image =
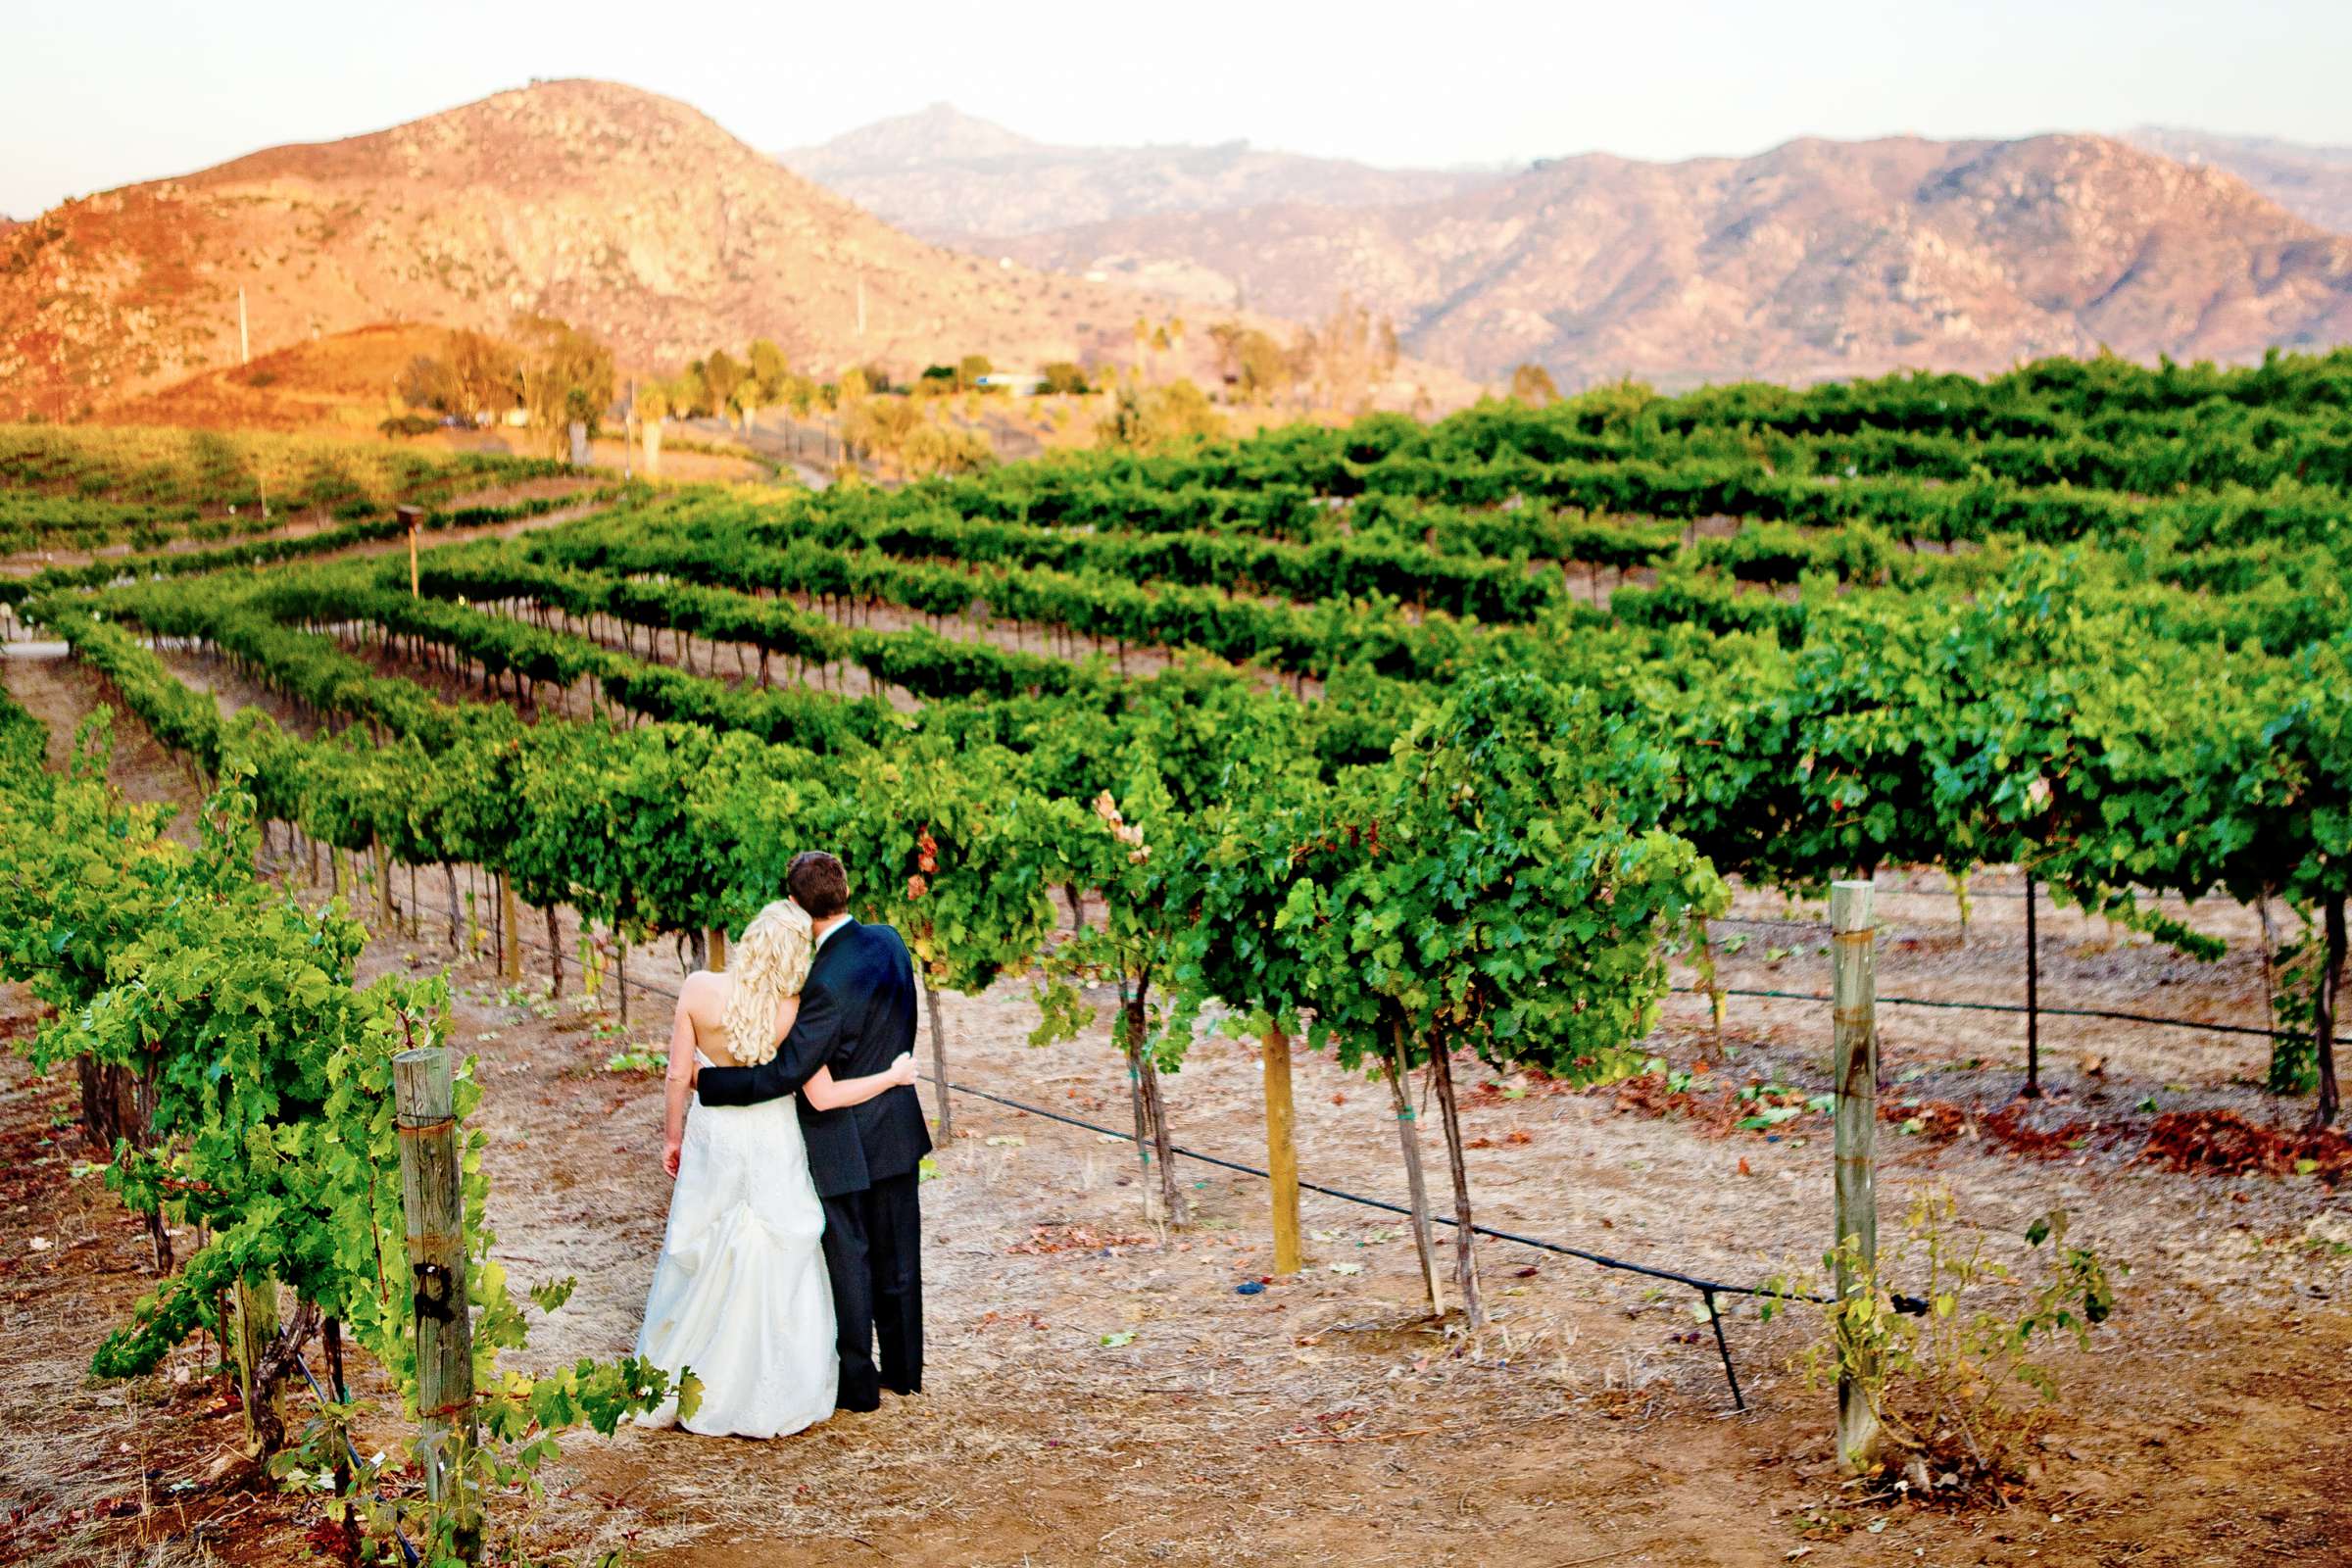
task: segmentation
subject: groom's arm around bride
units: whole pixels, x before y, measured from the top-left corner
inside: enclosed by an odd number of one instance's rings
[[[919,1219],[916,1193],[921,1158],[933,1147],[918,1096],[902,1085],[856,1106],[818,1112],[803,1099],[799,1111],[815,1188],[826,1208],[825,1250],[833,1287],[842,1356],[839,1403],[850,1409],[873,1409],[883,1386],[905,1395],[919,1391],[921,1378]],[[813,851],[794,858],[787,889],[812,919],[818,943],[794,1026],[771,1060],[754,1067],[703,1067],[696,1088],[708,1105],[749,1104],[795,1093],[823,1065],[841,1080],[887,1072],[897,1056],[913,1050],[916,1030],[915,989],[908,951],[897,932],[885,924],[863,924],[847,916],[847,878],[839,859]],[[872,1354],[879,1335],[879,1370]]]

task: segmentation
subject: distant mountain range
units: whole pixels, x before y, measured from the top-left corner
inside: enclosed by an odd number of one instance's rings
[[[2032,355],[2095,352],[2247,360],[2271,345],[2328,345],[2352,336],[2352,242],[2327,230],[2352,183],[2352,155],[2179,132],[2134,132],[2149,147],[2088,134],[1973,142],[1799,140],[1752,158],[1651,164],[1600,154],[1546,161],[1521,172],[1477,173],[1387,171],[1241,147],[1087,149],[1045,146],[944,106],[864,128],[788,159],[894,221],[956,246],[1053,270],[1184,294],[1210,311],[1238,306],[1311,320],[1348,296],[1393,318],[1408,352],[1490,383],[1524,360],[1544,364],[1567,385],[1631,373],[1672,386],[1743,375],[1801,381],[1918,366],[1990,371]]]
[[[1800,382],[1920,367],[1984,372],[2047,353],[2249,360],[2270,346],[2320,347],[2352,340],[2352,240],[2325,225],[2352,220],[2352,152],[2167,130],[1974,142],[1798,140],[1754,157],[1652,164],[1595,153],[1506,172],[1396,171],[1246,147],[1055,148],[939,105],[787,156],[805,178],[682,104],[622,85],[540,83],[366,136],[261,152],[211,170],[91,196],[0,230],[0,418],[116,407],[236,360],[238,290],[244,290],[255,355],[378,322],[502,328],[519,312],[559,315],[612,342],[625,364],[657,369],[762,335],[819,373],[877,360],[902,373],[976,351],[1024,368],[1058,359],[1131,361],[1139,318],[1186,318],[1182,351],[1154,360],[1160,373],[1211,374],[1210,323],[1236,314],[1281,335],[1351,300],[1392,320],[1409,357],[1388,393],[1443,408],[1535,361],[1568,388],[1630,373],[1671,387],[1742,376]]]
[[[983,236],[1026,235],[1124,218],[1228,210],[1298,201],[1343,206],[1381,206],[1428,200],[1461,192],[1494,176],[1482,173],[1382,169],[1351,162],[1256,149],[1240,140],[1207,146],[1073,147],[1040,143],[943,104],[936,104],[918,113],[886,119],[815,146],[779,154],[787,166],[919,236],[968,249],[990,243]]]
[[[0,232],[0,418],[116,404],[237,357],[237,291],[245,289],[254,353],[384,320],[500,328],[521,311],[559,315],[613,343],[626,363],[668,368],[715,347],[769,335],[797,362],[827,374],[848,364],[882,361],[903,372],[977,351],[1016,364],[1131,353],[1133,321],[1167,302],[944,250],[910,237],[745,145],[691,107],[629,87],[564,80],[515,90],[382,131],[331,143],[274,148],[204,172],[90,196]]]
[[[2321,227],[2340,233],[2352,233],[2352,147],[2313,146],[2265,137],[2232,137],[2172,127],[2148,126],[2126,132],[2121,139],[2184,164],[2209,166],[2230,172],[2298,217]]]

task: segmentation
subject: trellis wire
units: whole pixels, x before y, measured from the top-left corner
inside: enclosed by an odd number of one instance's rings
[[[2167,1017],[2116,1010],[2062,1007],[2043,1004],[2031,1009],[2025,1004],[1952,1000],[1880,996],[1877,1000],[1880,1004],[2024,1014],[2034,1010],[2039,1014],[2124,1021],[2231,1035],[2251,1036],[2277,1040],[2310,1040],[2310,1033]],[[1751,988],[1720,987],[1722,995],[1826,1004],[1832,1000],[1825,995]],[[1709,989],[1697,986],[1670,986],[1672,994],[1706,996]]]

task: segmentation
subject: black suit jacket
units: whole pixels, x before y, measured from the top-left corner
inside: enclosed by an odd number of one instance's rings
[[[709,1105],[742,1105],[796,1094],[820,1066],[829,1066],[837,1081],[886,1072],[895,1057],[913,1049],[916,1032],[915,989],[908,951],[895,929],[847,919],[822,943],[803,991],[797,1021],[770,1061],[752,1067],[704,1067],[697,1076],[697,1094]],[[817,1194],[830,1199],[863,1191],[878,1180],[913,1174],[932,1146],[919,1100],[911,1087],[896,1087],[858,1106],[819,1112],[802,1099],[798,1110]]]

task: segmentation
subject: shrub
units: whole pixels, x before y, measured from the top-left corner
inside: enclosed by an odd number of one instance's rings
[[[1821,1306],[1830,1334],[1801,1352],[1799,1366],[1816,1386],[1834,1387],[1841,1377],[1853,1377],[1880,1421],[1885,1446],[1874,1468],[1906,1474],[1913,1490],[1957,1498],[2008,1490],[2024,1479],[2029,1455],[2053,1419],[2059,1396],[2057,1381],[2034,1356],[2064,1336],[2083,1347],[2115,1307],[2112,1280],[2126,1270],[2066,1242],[2066,1210],[2052,1208],[2024,1233],[2041,1268],[2035,1280],[1986,1257],[1984,1233],[1960,1224],[1951,1196],[1938,1190],[1913,1200],[1901,1240],[1873,1269],[1861,1263],[1851,1239],[1824,1258],[1827,1270],[1845,1264],[1853,1281],[1843,1297]],[[1916,1314],[1899,1311],[1886,1280],[1918,1280],[1928,1309]],[[1987,1295],[2018,1293],[1998,1306],[1983,1304]]]

